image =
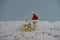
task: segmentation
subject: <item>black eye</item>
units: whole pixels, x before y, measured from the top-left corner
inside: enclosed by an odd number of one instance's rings
[[[34,22],[33,22],[34,24],[36,23]]]
[[[26,26],[28,25],[23,25]]]

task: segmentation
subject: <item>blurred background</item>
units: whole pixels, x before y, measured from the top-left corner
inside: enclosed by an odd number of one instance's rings
[[[0,21],[20,21],[24,20],[24,17],[27,16],[28,20],[31,20],[32,14],[32,12],[37,12],[35,13],[39,16],[39,20],[44,21],[60,21],[60,0],[0,0]]]

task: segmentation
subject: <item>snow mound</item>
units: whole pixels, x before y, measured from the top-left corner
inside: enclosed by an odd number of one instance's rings
[[[7,21],[5,22],[0,22],[0,40],[14,40],[15,39],[14,34],[16,34],[17,38],[20,40],[60,40],[60,21],[53,22],[45,21],[41,21],[37,23],[36,30],[35,30],[31,32],[23,32],[20,30],[21,26],[24,22],[25,21]]]

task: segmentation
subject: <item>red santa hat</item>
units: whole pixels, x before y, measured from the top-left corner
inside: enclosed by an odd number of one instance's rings
[[[33,21],[37,21],[38,19],[38,17],[34,12],[32,18]]]

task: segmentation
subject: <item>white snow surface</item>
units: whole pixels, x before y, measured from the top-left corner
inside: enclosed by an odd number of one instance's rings
[[[31,32],[22,32],[20,28],[23,27],[21,25],[25,22],[23,21],[11,21],[1,22],[0,20],[0,40],[60,40],[60,21],[51,22],[47,21],[41,21],[37,23],[36,30],[35,30]],[[14,35],[14,33],[17,37],[15,39]]]

